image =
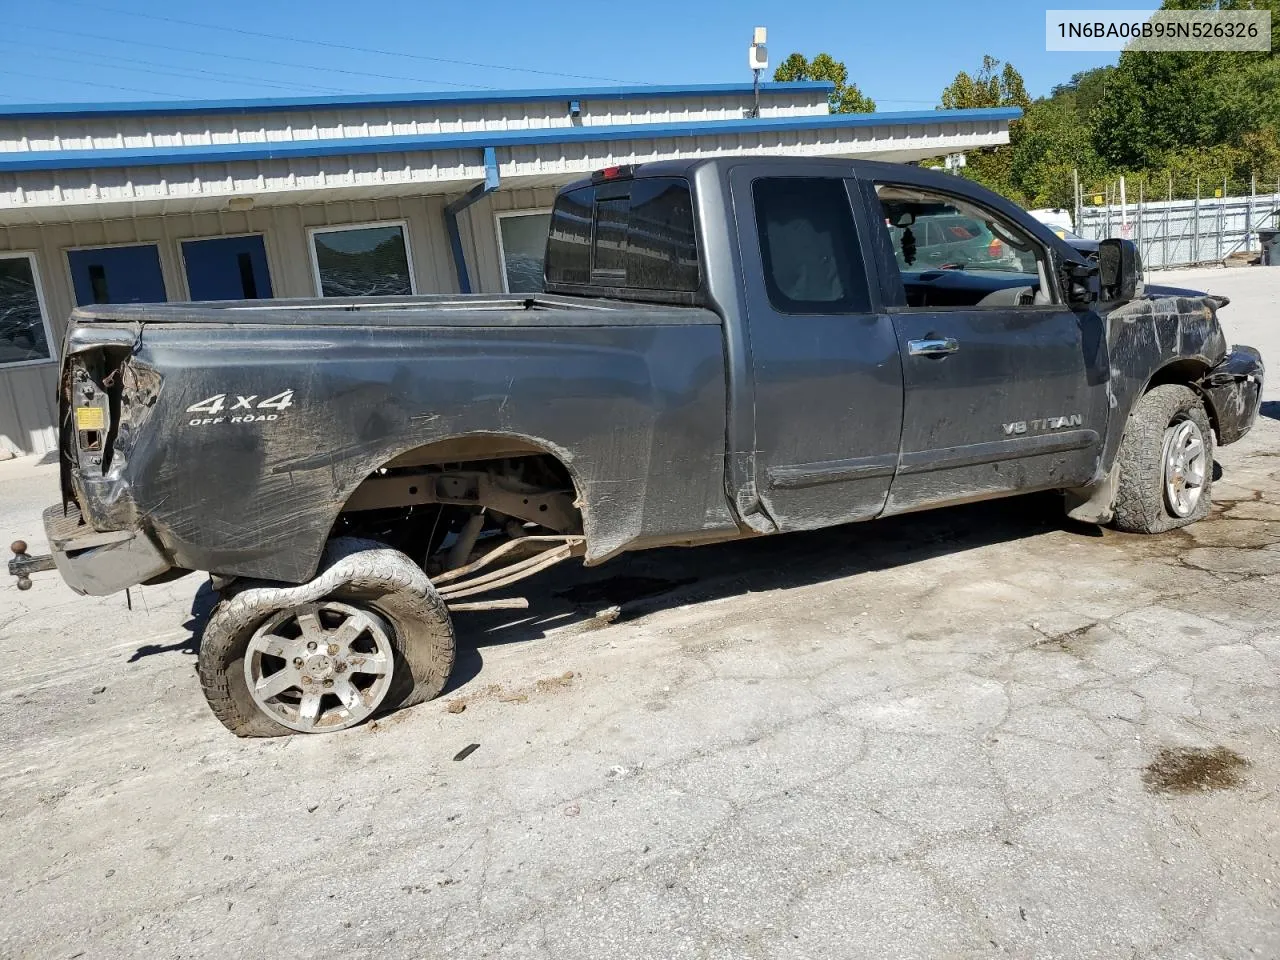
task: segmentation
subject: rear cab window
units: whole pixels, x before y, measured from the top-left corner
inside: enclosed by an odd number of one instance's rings
[[[688,181],[678,177],[650,177],[633,179],[606,180],[560,194],[551,216],[546,262],[546,279],[548,290],[670,302],[694,302],[702,284],[693,204]]]

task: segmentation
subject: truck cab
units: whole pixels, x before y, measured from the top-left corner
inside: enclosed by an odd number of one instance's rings
[[[591,274],[590,247],[608,242],[612,212],[660,182],[671,192],[687,190],[696,215],[687,224],[683,302],[709,304],[724,320],[728,376],[729,487],[744,519],[757,533],[804,529],[1010,493],[1084,486],[1096,478],[1110,406],[1107,338],[1096,300],[1070,302],[1070,270],[1085,267],[1076,252],[1010,203],[966,181],[903,165],[818,159],[737,158],[612,170],[564,190],[553,217],[547,269],[548,289],[569,294],[668,298],[675,293],[668,277],[661,291],[648,292],[641,281],[619,288],[616,275]],[[577,236],[577,273],[564,272],[568,236]],[[695,269],[694,243],[703,263],[701,282]]]

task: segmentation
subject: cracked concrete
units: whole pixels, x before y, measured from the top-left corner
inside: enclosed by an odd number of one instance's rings
[[[342,734],[266,741],[236,741],[207,713],[193,672],[196,578],[134,592],[134,602],[76,598],[49,573],[28,594],[0,588],[0,832],[8,882],[0,892],[0,957],[538,957],[1231,958],[1280,956],[1280,598],[1279,420],[1266,417],[1243,443],[1223,450],[1214,516],[1187,531],[1150,539],[1066,523],[1052,497],[1024,498],[791,537],[627,557],[597,570],[557,569],[539,581],[531,610],[462,619],[459,673],[446,698]],[[0,538],[32,533],[56,481],[51,468],[0,464]],[[555,594],[617,576],[689,582],[607,614]],[[1220,789],[1164,790],[1153,776],[1170,757],[1228,757],[1242,758]],[[461,763],[450,759],[470,742],[481,746]]]

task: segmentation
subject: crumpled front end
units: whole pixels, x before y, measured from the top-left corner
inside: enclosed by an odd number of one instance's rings
[[[1228,353],[1199,383],[1213,414],[1219,444],[1224,445],[1236,442],[1250,430],[1257,418],[1261,405],[1265,368],[1259,351],[1250,346],[1234,345]]]

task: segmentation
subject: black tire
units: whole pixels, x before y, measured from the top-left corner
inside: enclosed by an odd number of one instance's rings
[[[316,577],[310,583],[292,587],[238,580],[235,594],[215,605],[202,636],[198,658],[199,677],[210,709],[231,732],[242,737],[284,736],[295,732],[269,716],[252,700],[242,668],[248,642],[256,629],[270,616],[286,607],[327,598],[374,610],[391,626],[394,665],[391,687],[378,710],[378,714],[418,704],[439,695],[447,681],[454,662],[455,638],[448,609],[422,570],[409,557],[378,542],[353,538],[338,538],[330,541]]]
[[[1190,524],[1206,516],[1211,508],[1214,456],[1214,436],[1202,398],[1192,388],[1182,385],[1163,385],[1153,388],[1138,401],[1128,419],[1117,457],[1119,473],[1113,524],[1119,530],[1149,534],[1159,533]],[[1185,420],[1191,420],[1200,431],[1205,446],[1206,462],[1205,476],[1198,502],[1188,516],[1179,516],[1170,509],[1164,491],[1164,447],[1166,430]]]

